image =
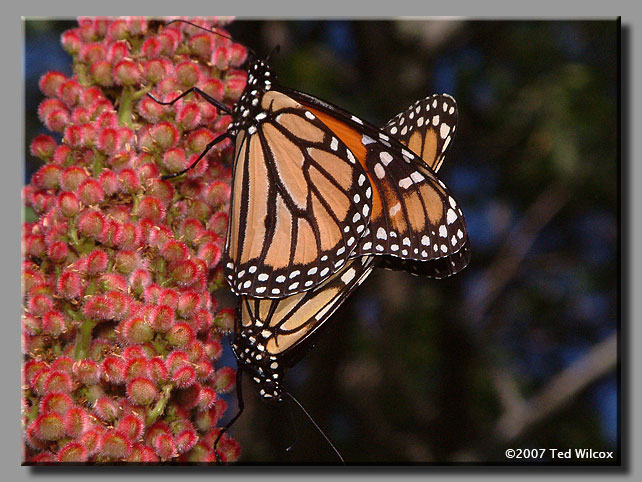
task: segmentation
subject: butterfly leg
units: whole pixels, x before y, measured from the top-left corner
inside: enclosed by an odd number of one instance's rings
[[[150,93],[146,95],[156,102],[161,105],[172,105],[179,100],[184,97],[193,92],[199,95],[205,99],[209,103],[215,106],[220,110],[228,114],[232,114],[232,110],[227,106],[221,102],[215,99],[206,93],[202,90],[196,87],[192,87],[184,92],[174,99],[170,101],[166,102],[161,101],[155,97]]]
[[[244,408],[244,403],[242,393],[242,369],[239,367],[236,374],[236,387],[237,397],[238,411],[235,415],[220,431],[213,445],[214,450],[216,457],[218,463],[223,463],[220,457],[217,449],[217,445],[224,433],[233,425],[243,412]]]
[[[203,151],[195,161],[191,165],[184,169],[176,173],[168,175],[162,176],[161,180],[165,180],[180,176],[195,167],[202,158],[217,144],[221,142],[230,136],[227,132],[222,134],[217,137],[207,145]]]

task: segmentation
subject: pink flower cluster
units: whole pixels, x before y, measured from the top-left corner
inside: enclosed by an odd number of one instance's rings
[[[62,45],[74,58],[74,75],[70,79],[55,71],[42,76],[40,87],[46,97],[37,110],[42,123],[63,141],[42,134],[31,142],[31,154],[45,162],[23,191],[25,205],[34,212],[35,221],[23,223],[23,419],[25,430],[24,462],[94,462],[217,461],[213,446],[226,405],[219,395],[233,389],[236,375],[231,367],[214,367],[222,352],[221,336],[233,326],[233,309],[218,306],[216,291],[225,287],[220,262],[228,220],[232,145],[228,142],[216,146],[197,168],[175,181],[160,180],[162,175],[177,172],[188,166],[211,140],[225,130],[231,119],[195,96],[188,96],[169,108],[156,104],[146,93],[169,100],[194,85],[231,106],[245,87],[246,73],[236,68],[246,59],[245,48],[224,38],[178,22],[170,25],[140,18],[81,18],[78,27],[62,34]],[[241,450],[237,442],[224,434],[216,449],[223,461],[236,461]],[[221,29],[227,19],[190,20],[204,27]]]

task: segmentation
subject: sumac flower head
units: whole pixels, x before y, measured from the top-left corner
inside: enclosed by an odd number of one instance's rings
[[[21,328],[23,339],[23,407],[28,417],[23,454],[27,462],[97,462],[217,460],[211,447],[226,405],[215,393],[230,388],[228,373],[215,362],[221,359],[220,327],[213,321],[212,287],[224,286],[219,262],[226,229],[233,154],[230,141],[220,144],[185,176],[163,181],[160,176],[185,169],[215,136],[223,133],[232,119],[197,95],[163,107],[145,95],[147,91],[168,102],[195,85],[219,101],[235,102],[247,76],[233,69],[247,53],[233,42],[181,24],[164,25],[141,18],[83,18],[60,39],[73,60],[70,78],[58,72],[46,73],[38,84],[45,98],[38,107],[38,118],[49,131],[29,140],[28,151],[42,163],[23,192],[24,202],[38,218],[22,225],[23,289]],[[225,24],[227,19],[190,19],[207,29]],[[233,443],[223,456],[234,459]],[[219,309],[218,325],[228,322]],[[189,393],[189,408],[180,405]]]

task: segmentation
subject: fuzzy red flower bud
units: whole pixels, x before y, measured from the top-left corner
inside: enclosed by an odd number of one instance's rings
[[[213,322],[213,318],[211,313],[207,310],[199,310],[194,314],[193,319],[193,323],[195,327],[196,327],[198,331],[202,331],[207,329],[211,326]]]
[[[200,274],[198,267],[194,262],[188,259],[174,264],[170,270],[170,276],[175,282],[181,286],[190,286]]]
[[[127,280],[123,276],[116,273],[106,273],[101,276],[100,283],[100,288],[105,291],[118,291],[125,292],[127,289]]]
[[[62,416],[64,416],[69,409],[73,406],[73,400],[67,393],[52,392],[45,395],[42,399],[39,407],[40,413],[55,412]]]
[[[185,243],[176,240],[168,240],[162,247],[160,251],[161,256],[169,262],[177,262],[185,260],[189,255],[189,250]]]
[[[234,326],[234,318],[235,316],[234,309],[230,308],[226,308],[219,310],[214,319],[214,324],[221,330],[226,332],[232,330]]]
[[[225,98],[235,100],[239,98],[246,86],[247,78],[245,72],[239,71],[233,75],[229,75],[226,79],[225,86]]]
[[[104,193],[103,189],[101,185],[97,180],[90,178],[82,182],[78,188],[78,196],[81,201],[86,205],[92,205],[100,203],[104,200]]]
[[[176,120],[182,128],[184,130],[189,130],[193,129],[197,127],[201,121],[202,117],[202,113],[200,108],[198,104],[191,102],[187,103],[176,111]]]
[[[83,433],[79,441],[87,451],[88,455],[91,456],[95,454],[98,450],[100,439],[105,430],[101,427],[95,427]]]
[[[176,66],[175,71],[175,75],[177,80],[181,86],[185,89],[189,88],[195,85],[200,82],[201,76],[201,72],[199,68],[195,63],[189,62],[182,62]]]
[[[238,67],[244,63],[247,58],[247,48],[240,44],[235,43],[230,46],[230,65],[234,67]]]
[[[124,41],[118,41],[109,44],[107,52],[107,59],[110,63],[115,64],[124,58],[130,55],[128,43]]]
[[[61,37],[61,42],[63,47],[65,51],[71,55],[78,53],[80,49],[82,44],[82,40],[76,28],[72,30],[68,30],[63,33]]]
[[[46,295],[39,294],[33,296],[29,299],[28,306],[28,310],[32,315],[37,316],[42,316],[53,308],[53,301]]]
[[[214,378],[214,385],[217,393],[227,393],[233,389],[235,384],[236,376],[236,372],[233,368],[229,367],[224,367],[215,372]]]
[[[78,273],[71,271],[66,271],[59,277],[56,289],[57,294],[63,298],[69,300],[81,297],[83,290],[83,282],[82,278]]]
[[[229,437],[223,436],[219,442],[217,449],[219,455],[223,463],[233,462],[237,461],[240,455],[240,444],[236,441]]]
[[[113,128],[106,128],[101,130],[97,138],[97,148],[102,152],[106,154],[114,154],[119,148],[120,144],[119,135],[117,130]]]
[[[160,332],[165,332],[170,329],[173,325],[175,321],[175,315],[174,311],[171,307],[164,305],[160,305],[153,310],[151,317],[150,324],[155,331]]]
[[[200,154],[205,148],[214,138],[214,134],[206,129],[199,129],[199,130],[192,132],[188,137],[186,142],[189,148],[192,152]]]
[[[213,215],[210,219],[208,223],[208,228],[215,232],[218,236],[223,236],[226,234],[228,223],[229,218],[227,212],[219,211]]]
[[[143,357],[137,357],[127,360],[124,370],[124,376],[126,380],[130,380],[141,377],[147,378],[148,374],[148,360]]]
[[[42,319],[42,332],[49,335],[53,337],[57,337],[66,331],[67,327],[66,324],[66,320],[62,313],[58,311],[50,311],[44,315]]]
[[[166,334],[166,338],[170,345],[177,347],[185,347],[194,340],[195,336],[194,332],[190,326],[186,323],[177,323],[170,328]]]
[[[68,393],[72,391],[73,385],[72,379],[68,373],[61,371],[52,371],[47,377],[44,383],[43,389],[47,392],[55,391]]]
[[[76,166],[71,166],[63,171],[60,180],[61,188],[67,191],[76,191],[81,183],[86,180],[89,176],[83,168]]]
[[[134,441],[138,440],[142,435],[145,427],[143,421],[138,417],[132,414],[124,417],[120,420],[117,426],[118,430],[126,434],[130,441]]]
[[[158,391],[155,384],[147,378],[139,377],[132,380],[127,386],[127,395],[129,400],[136,405],[148,405],[158,398]]]
[[[192,36],[189,40],[188,44],[191,52],[199,57],[204,60],[209,60],[211,56],[213,46],[213,42],[212,35],[207,33],[203,33]]]
[[[133,344],[146,343],[154,339],[154,331],[147,321],[139,317],[126,320],[122,325],[121,335],[127,344]]]
[[[154,37],[148,37],[143,43],[141,47],[141,52],[143,56],[150,59],[158,56],[160,52],[161,46],[160,42]]]
[[[62,356],[64,357],[60,357],[53,362],[50,367],[52,371],[53,370],[61,371],[71,375],[73,368],[73,363],[74,363],[73,359],[67,356]]]
[[[46,114],[44,121],[45,126],[50,130],[56,132],[63,132],[65,129],[69,121],[69,116],[67,112],[63,110],[56,110]]]
[[[231,57],[231,53],[229,49],[221,46],[214,49],[212,53],[211,62],[217,69],[222,70],[227,70]]]
[[[76,80],[70,79],[61,83],[57,91],[57,97],[61,100],[68,106],[73,106],[77,104],[81,97],[82,93],[82,88]]]
[[[143,291],[146,286],[147,286],[152,282],[152,278],[149,272],[144,269],[137,269],[131,273],[129,281],[129,285],[134,292],[139,293]]]
[[[80,204],[78,199],[74,193],[70,192],[63,192],[59,194],[57,204],[63,215],[67,217],[72,217],[78,214],[80,208]]]
[[[122,59],[114,66],[113,75],[116,83],[120,85],[131,86],[136,85],[140,80],[140,73],[138,64],[128,59]]]
[[[86,449],[78,442],[69,442],[61,448],[56,457],[56,462],[86,462],[88,459],[88,454]]]
[[[109,383],[120,384],[124,382],[124,366],[125,364],[123,360],[114,356],[109,356],[104,359],[101,365],[101,373],[103,378]]]
[[[35,422],[35,434],[39,439],[49,441],[54,441],[63,437],[65,431],[64,422],[62,416],[55,412],[49,412],[39,416]]]
[[[127,250],[122,250],[115,253],[114,260],[114,268],[121,273],[129,274],[134,272],[139,267],[139,261],[136,252]],[[145,273],[140,273],[135,276],[138,278],[143,277],[143,284],[145,283],[144,279],[146,279]],[[131,278],[128,283],[129,285],[133,284]],[[133,281],[136,284],[140,282],[137,279]]]
[[[65,434],[73,438],[78,438],[83,434],[89,425],[89,417],[87,413],[83,408],[77,407],[72,407],[64,414],[64,420]]]
[[[204,261],[208,268],[212,268],[216,266],[220,262],[221,256],[221,251],[217,244],[211,243],[204,243],[199,249],[198,254],[198,258]]]
[[[101,455],[110,459],[117,460],[122,460],[127,458],[131,452],[132,448],[132,443],[125,434],[119,430],[110,429],[105,432],[100,439],[98,450]]]
[[[40,78],[39,83],[39,88],[43,94],[49,97],[54,97],[58,91],[61,85],[66,81],[66,77],[62,73],[55,71],[50,71],[45,74]]]
[[[72,151],[70,147],[66,145],[62,144],[57,146],[53,154],[53,162],[59,165],[64,166],[68,164],[72,159]]]
[[[47,253],[48,257],[55,263],[62,263],[68,259],[69,253],[69,248],[67,244],[61,241],[55,242],[48,247]]]
[[[115,242],[121,249],[129,250],[138,248],[141,244],[142,234],[139,227],[131,223],[125,223],[120,225],[121,229],[120,236]]]
[[[81,234],[88,237],[99,238],[104,228],[104,217],[99,211],[85,211],[79,216],[78,223],[78,228]]]
[[[185,388],[189,387],[195,383],[196,379],[196,372],[193,366],[189,365],[183,367],[176,371],[172,375],[172,380],[178,388]]]
[[[86,385],[92,385],[98,383],[100,379],[100,366],[95,361],[88,359],[83,359],[75,362],[73,366],[73,373],[77,381]]]
[[[51,158],[55,150],[57,145],[55,140],[51,136],[45,135],[39,135],[34,138],[30,146],[30,152],[33,156],[41,159],[46,160]]]
[[[126,193],[132,194],[136,192],[141,189],[141,184],[138,175],[131,169],[123,169],[119,174],[119,182],[123,191]]]
[[[163,433],[155,437],[153,446],[156,454],[163,460],[168,460],[176,455],[176,447],[173,439],[169,434]]]
[[[150,122],[158,122],[166,112],[166,107],[158,103],[152,99],[146,96],[142,98],[138,105],[138,111],[144,119]]]
[[[91,64],[89,71],[92,78],[96,84],[106,87],[112,86],[114,84],[114,80],[112,70],[112,66],[110,62],[106,60],[101,60]]]
[[[108,422],[116,420],[118,417],[118,413],[119,411],[117,402],[109,397],[105,396],[97,400],[94,406],[94,411],[97,417],[102,420]]]
[[[207,357],[212,360],[217,360],[220,358],[223,349],[220,341],[215,339],[211,339],[206,342],[204,346]]]
[[[155,221],[159,222],[163,220],[166,214],[165,209],[161,201],[155,197],[149,196],[144,196],[140,201],[138,206],[137,215],[141,218],[148,218]]]
[[[109,262],[109,258],[105,251],[97,249],[87,255],[87,273],[90,275],[94,275],[99,274],[105,271],[107,267]]]
[[[162,122],[151,127],[150,133],[154,141],[161,150],[166,150],[175,146],[178,140],[179,135],[177,129],[173,125],[168,122]]]
[[[154,382],[158,383],[167,380],[168,376],[167,368],[163,359],[159,357],[153,357],[149,362],[148,366],[150,377]]]

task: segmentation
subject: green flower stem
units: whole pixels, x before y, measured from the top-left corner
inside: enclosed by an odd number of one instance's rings
[[[91,336],[93,328],[96,326],[97,322],[94,320],[84,320],[81,324],[77,336],[76,340],[74,356],[76,360],[84,359],[88,357],[91,341]]]
[[[118,112],[118,124],[122,126],[133,128],[132,122],[132,118],[134,95],[133,97],[134,92],[132,87],[128,86],[123,88],[122,94],[121,94]]]
[[[148,426],[154,423],[159,416],[163,413],[167,404],[173,388],[173,384],[169,384],[164,387],[160,398],[152,410],[148,414],[146,421],[146,425]]]

